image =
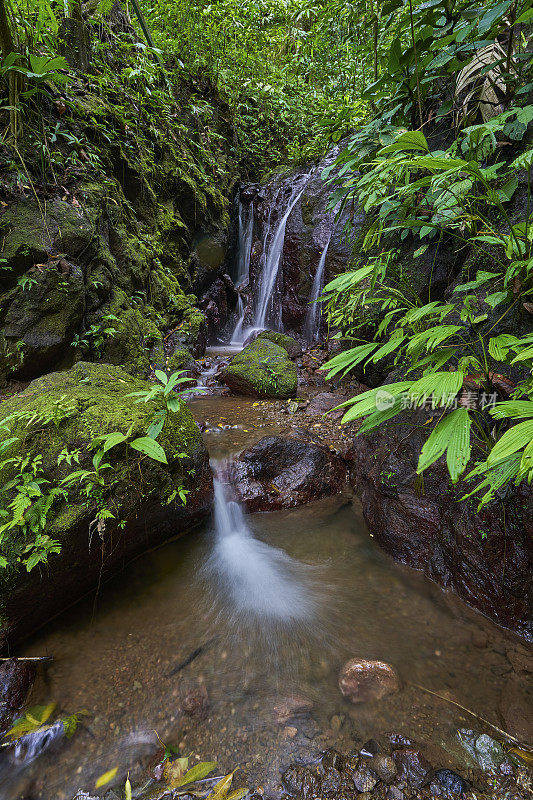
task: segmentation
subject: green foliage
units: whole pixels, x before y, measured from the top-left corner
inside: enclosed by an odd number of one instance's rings
[[[425,240],[440,240],[445,233],[481,254],[491,265],[490,271],[479,270],[473,279],[455,287],[450,301],[434,300],[425,303],[405,284],[404,276],[395,269],[395,251],[386,251],[368,260],[367,265],[339,277],[326,286],[324,295],[331,323],[340,326],[344,334],[354,338],[371,323],[372,336],[327,362],[328,375],[345,374],[359,364],[396,364],[407,372],[422,373],[422,378],[390,384],[350,399],[344,421],[366,418],[359,432],[365,432],[392,419],[404,410],[413,410],[428,403],[443,410],[420,455],[417,472],[422,473],[446,452],[448,470],[454,484],[465,472],[473,450],[479,462],[466,479],[483,478],[474,492],[485,490],[480,504],[488,503],[507,483],[533,479],[532,427],[530,421],[508,427],[517,416],[529,416],[531,400],[495,404],[501,370],[520,364],[525,370],[522,381],[514,388],[514,396],[533,396],[533,335],[518,337],[508,333],[492,336],[495,326],[504,323],[516,305],[526,303],[533,292],[533,226],[530,216],[532,151],[527,151],[510,163],[485,166],[475,158],[481,143],[487,141],[489,153],[496,151],[495,133],[500,132],[510,117],[530,119],[529,107],[516,109],[466,131],[447,151],[431,151],[422,132],[400,132],[392,142],[379,150],[361,177],[354,179],[349,189],[373,217],[363,244],[370,249],[392,235],[417,237],[421,244],[414,253],[415,261],[428,249]],[[528,197],[524,219],[514,223],[505,207],[518,187],[518,169],[526,169]],[[462,387],[467,379],[472,383],[472,371],[479,393]],[[489,316],[499,305],[498,318],[489,323]],[[468,149],[468,161],[456,154]]]

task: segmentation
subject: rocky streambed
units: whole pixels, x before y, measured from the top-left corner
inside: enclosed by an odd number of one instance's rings
[[[528,742],[531,663],[529,652],[514,635],[507,633],[420,574],[394,563],[376,544],[365,525],[359,501],[354,497],[349,463],[353,447],[352,434],[333,418],[321,419],[325,407],[338,402],[342,388],[328,393],[319,385],[296,400],[271,401],[214,395],[192,399],[189,404],[215,464],[234,456],[227,466],[242,504],[275,512],[249,516],[252,534],[270,556],[286,553],[288,582],[280,584],[279,593],[300,612],[294,625],[243,612],[213,563],[215,541],[212,523],[133,562],[94,597],[67,613],[26,644],[22,655],[52,658],[40,666],[27,705],[57,704],[51,720],[79,713],[79,727],[72,739],[58,734],[31,764],[9,747],[0,756],[2,790],[6,798],[70,800],[80,788],[90,796],[121,797],[127,773],[140,796],[173,798],[160,765],[168,745],[170,757],[217,761],[219,775],[240,767],[234,782],[273,799],[283,796],[402,800],[435,797],[527,799],[530,795],[529,777],[507,741],[482,719],[513,734],[520,742]],[[394,678],[361,684],[346,666],[354,659],[384,663]],[[497,752],[496,761],[482,769],[475,745],[483,734],[479,747]],[[97,791],[96,782],[103,773],[117,769],[109,785]],[[298,506],[283,501],[295,496]]]

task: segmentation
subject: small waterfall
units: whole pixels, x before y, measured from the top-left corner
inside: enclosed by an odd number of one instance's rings
[[[313,344],[319,339],[322,310],[322,304],[317,302],[323,288],[326,257],[333,233],[332,230],[322,251],[313,282],[309,299],[309,304],[305,320],[303,333],[306,340],[309,344]]]
[[[244,330],[245,306],[240,293],[239,295],[237,305],[237,309],[238,321],[231,337],[230,344],[235,345],[243,344],[245,339]]]
[[[248,209],[239,201],[238,212],[238,245],[236,286],[238,286],[245,280],[248,275],[253,236],[254,218],[254,208],[252,202]]]
[[[286,224],[291,212],[303,193],[310,175],[306,175],[304,185],[298,184],[293,188],[288,205],[276,228],[270,243],[264,248],[260,264],[260,276],[259,295],[256,307],[254,325],[259,329],[264,329],[268,325],[277,330],[281,330],[281,308],[272,308],[272,302],[275,291],[281,258],[283,252]],[[265,238],[265,245],[270,231],[270,215],[269,218]]]
[[[314,615],[316,602],[311,589],[306,580],[310,567],[292,559],[283,551],[256,539],[248,525],[240,505],[229,496],[229,488],[215,477],[215,509],[214,513],[215,533],[215,545],[206,565],[207,574],[215,577],[230,614],[237,618],[287,624],[299,623],[310,620]]]
[[[253,203],[251,203],[247,214],[241,201],[239,201],[238,212],[238,241],[237,270],[236,287],[238,288],[246,280],[249,275],[250,258],[253,238],[254,220],[254,212]],[[240,294],[239,294],[236,312],[237,314],[237,322],[230,339],[230,345],[243,345],[245,337],[244,325],[245,313],[245,305]]]

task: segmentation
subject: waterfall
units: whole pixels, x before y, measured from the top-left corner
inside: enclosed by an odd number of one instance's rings
[[[312,591],[305,581],[306,573],[311,568],[291,558],[282,550],[271,546],[255,538],[239,503],[230,497],[230,489],[215,477],[215,503],[214,514],[215,544],[206,566],[207,574],[215,577],[221,593],[230,607],[229,612],[239,617],[289,624],[308,620],[314,615],[315,601]]]
[[[272,308],[272,301],[276,286],[280,263],[284,245],[286,223],[291,212],[303,193],[306,184],[310,176],[305,175],[306,180],[303,186],[300,184],[293,188],[288,205],[276,228],[270,244],[264,247],[260,265],[260,274],[259,295],[256,307],[254,324],[257,328],[264,329],[268,323],[273,329],[281,330],[281,308]],[[270,219],[268,220],[267,236],[270,230]]]
[[[254,218],[254,212],[253,203],[251,203],[246,220],[245,210],[241,201],[239,201],[238,212],[238,246],[236,286],[237,288],[245,281],[249,274],[250,258],[253,238]],[[237,312],[237,322],[230,339],[230,345],[243,345],[245,337],[244,323],[245,313],[245,305],[240,294],[239,294],[236,312]]]
[[[238,320],[230,340],[230,345],[236,345],[243,344],[245,339],[244,330],[245,305],[240,294],[238,295],[237,310]]]
[[[332,230],[322,251],[313,282],[309,299],[309,304],[305,320],[303,333],[306,340],[310,345],[319,340],[322,307],[321,309],[321,303],[317,302],[323,288],[326,257],[333,233]]]
[[[238,245],[237,268],[236,286],[240,285],[248,275],[253,236],[254,218],[254,212],[253,203],[250,204],[247,215],[244,205],[239,200],[238,213]]]

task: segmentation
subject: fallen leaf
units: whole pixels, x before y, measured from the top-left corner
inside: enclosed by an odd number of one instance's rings
[[[116,767],[102,774],[97,780],[95,784],[95,788],[97,789],[107,784],[112,781],[115,777],[118,771],[118,767]]]

